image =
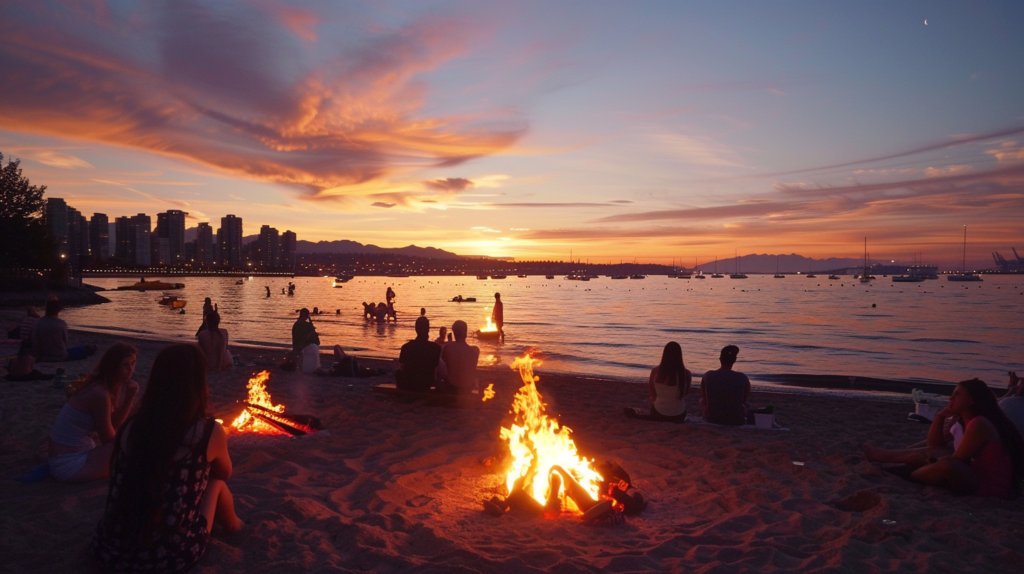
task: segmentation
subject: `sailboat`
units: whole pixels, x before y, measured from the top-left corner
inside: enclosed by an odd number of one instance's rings
[[[704,279],[706,278],[702,270],[698,270],[697,267],[697,258],[695,258],[695,264],[694,269],[695,275],[692,277],[695,279]]]
[[[780,273],[779,270],[779,260],[780,256],[778,254],[777,256],[777,270],[775,276],[774,274],[774,278],[779,279],[783,279],[786,277],[785,275]]]
[[[869,283],[874,277],[871,276],[871,271],[867,264],[867,237],[864,237],[864,272],[860,274],[860,282],[865,283]]]
[[[966,225],[964,225],[964,234],[963,255],[961,273],[957,274],[947,275],[947,281],[984,281],[980,276],[966,271],[966,242],[967,234]]]
[[[712,276],[710,277],[715,278],[722,278],[725,276],[723,275],[718,273],[717,270],[717,255],[715,258],[714,272]]]
[[[748,276],[740,272],[739,266],[738,249],[734,257],[736,265],[736,272],[730,275],[730,279],[747,279]]]

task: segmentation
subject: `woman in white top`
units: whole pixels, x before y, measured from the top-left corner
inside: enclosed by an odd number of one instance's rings
[[[666,344],[663,353],[660,364],[652,370],[649,378],[650,398],[652,403],[651,414],[653,418],[678,422],[683,422],[686,416],[685,397],[688,393],[692,381],[691,373],[684,366],[682,351],[680,345],[674,341]]]
[[[139,388],[138,384],[132,380],[138,351],[132,346],[118,340],[107,350],[90,374],[66,387],[68,400],[58,415],[49,437],[49,470],[52,477],[61,482],[87,482],[108,477],[115,433],[128,416]]]
[[[206,327],[197,335],[199,346],[205,357],[208,371],[224,371],[230,369],[233,364],[233,359],[228,349],[228,334],[227,330],[219,327],[220,317],[218,311],[212,311],[206,315],[205,323]]]

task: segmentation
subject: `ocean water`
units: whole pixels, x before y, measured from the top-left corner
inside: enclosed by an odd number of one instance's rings
[[[644,382],[667,341],[677,341],[683,348],[685,365],[697,375],[718,366],[718,351],[730,343],[741,348],[736,367],[754,380],[776,374],[835,375],[932,382],[953,382],[976,376],[995,386],[1005,386],[1007,370],[1024,370],[1024,276],[988,276],[981,283],[952,283],[943,279],[901,284],[882,277],[865,287],[848,276],[837,280],[791,276],[784,279],[753,275],[747,280],[651,277],[641,280],[614,280],[604,277],[585,282],[540,277],[478,280],[472,277],[358,277],[337,287],[331,277],[247,278],[238,286],[234,278],[192,277],[164,279],[187,284],[175,294],[189,301],[183,315],[158,304],[159,292],[107,291],[111,304],[68,309],[61,315],[74,327],[170,340],[191,340],[200,324],[203,299],[208,296],[217,304],[232,343],[290,346],[290,329],[300,307],[319,308],[323,314],[313,318],[324,348],[339,344],[368,356],[397,357],[400,346],[414,336],[413,322],[424,307],[436,338],[437,327],[465,319],[471,332],[485,324],[497,291],[504,302],[506,343],[472,340],[487,363],[506,364],[531,346],[544,354],[541,370],[582,374]],[[397,292],[398,324],[367,323],[362,317],[362,302],[381,301],[388,285]],[[111,289],[136,279],[90,278],[87,283]],[[448,300],[457,295],[478,298],[477,303],[452,303]],[[281,295],[290,280],[296,284],[295,296]]]

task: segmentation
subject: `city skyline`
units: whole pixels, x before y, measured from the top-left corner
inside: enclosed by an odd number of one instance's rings
[[[873,258],[960,263],[965,224],[969,266],[992,267],[992,252],[1024,247],[1024,104],[1021,100],[1024,8],[1016,3],[969,5],[953,2],[864,3],[855,5],[724,3],[706,6],[598,3],[490,5],[455,2],[338,5],[312,1],[299,3],[109,4],[6,6],[0,10],[0,120],[0,153],[20,160],[26,176],[86,214],[185,213],[186,229],[224,213],[290,230],[309,241],[346,239],[388,247],[431,246],[466,255],[565,260],[569,254],[594,261],[689,262],[740,253],[797,253],[811,257],[858,256],[866,235]]]

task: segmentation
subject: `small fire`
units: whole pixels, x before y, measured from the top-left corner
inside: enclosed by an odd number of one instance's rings
[[[533,367],[542,363],[533,357],[531,349],[516,359],[511,366],[513,370],[518,370],[524,384],[516,394],[511,411],[515,417],[509,428],[501,427],[500,437],[508,442],[512,461],[506,480],[508,491],[512,492],[514,484],[522,477],[525,490],[535,500],[543,505],[547,499],[549,484],[548,477],[553,466],[560,466],[569,472],[591,496],[595,500],[599,500],[602,478],[592,466],[593,460],[580,456],[570,435],[572,431],[547,416],[542,398],[534,383],[540,379],[533,374]],[[571,512],[580,512],[577,506],[566,496],[563,488],[560,496],[564,507]]]
[[[478,330],[482,333],[492,333],[498,331],[497,325],[493,321],[490,315],[487,315],[486,320],[486,326]]]
[[[264,370],[251,378],[248,383],[248,403],[278,413],[283,413],[285,409],[284,405],[273,405],[269,392],[267,392],[265,384],[270,375],[269,371]],[[281,435],[286,433],[252,415],[247,407],[231,424],[231,428],[239,432],[249,432],[263,434]]]
[[[485,402],[490,399],[494,398],[495,392],[493,389],[493,383],[489,385],[484,389],[483,394],[482,402]]]

